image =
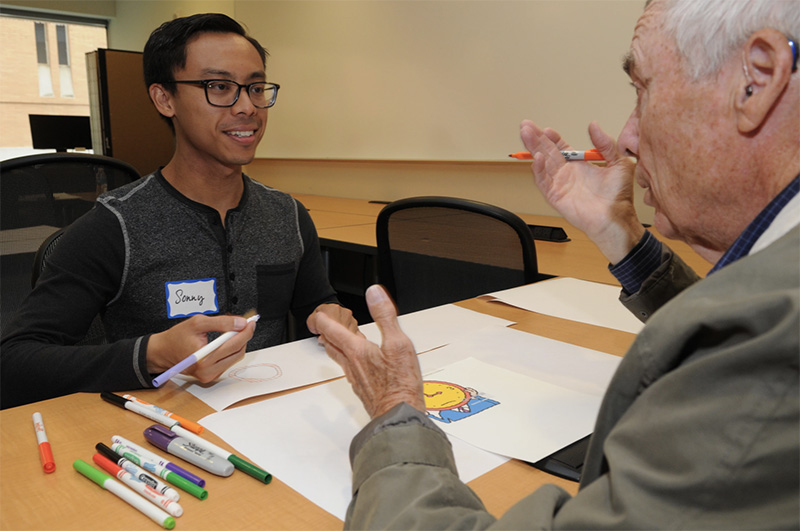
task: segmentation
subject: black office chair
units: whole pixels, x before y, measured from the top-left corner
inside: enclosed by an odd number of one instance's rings
[[[376,226],[378,254],[378,278],[394,298],[401,314],[465,299],[491,292],[531,283],[548,277],[538,273],[535,245],[530,229],[517,215],[499,207],[471,200],[447,197],[413,197],[392,202],[379,213]]]
[[[100,192],[113,189],[138,179],[140,175],[132,166],[122,161],[100,155],[77,153],[46,153],[0,161],[0,231],[44,226],[54,228],[65,227],[93,207],[96,197]],[[35,268],[33,251],[24,253],[2,255],[2,288],[0,292],[0,330],[4,330],[29,290],[28,285],[32,264]]]
[[[31,273],[31,288],[34,288],[43,271],[47,268],[48,263],[48,259],[57,246],[60,239],[66,229],[62,227],[46,239],[40,246],[35,255],[33,267]],[[99,315],[97,315],[92,322],[83,339],[75,344],[80,345],[96,345],[103,344],[107,342],[103,325]]]
[[[46,153],[15,158],[0,162],[0,230],[45,225],[65,227],[93,207],[94,202],[99,193],[116,188],[140,178],[138,172],[128,163],[101,155],[78,153]]]

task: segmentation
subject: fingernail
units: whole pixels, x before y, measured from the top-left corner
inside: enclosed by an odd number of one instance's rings
[[[240,317],[236,316],[235,318],[234,316],[234,329],[236,330],[240,330],[244,329],[247,324],[247,320],[242,317]]]
[[[383,287],[377,284],[374,284],[369,287],[365,293],[365,297],[368,304],[377,304],[387,301],[388,297]]]

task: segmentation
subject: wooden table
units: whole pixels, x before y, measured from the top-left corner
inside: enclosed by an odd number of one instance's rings
[[[152,421],[102,401],[97,393],[80,393],[5,410],[0,415],[0,529],[102,529],[158,529],[157,525],[110,493],[105,491],[72,469],[72,462],[78,458],[90,463],[96,442],[107,442],[116,434],[144,444],[142,432]],[[181,503],[186,512],[177,521],[176,529],[341,529],[342,522],[282,483],[278,476],[267,486],[238,471],[228,478],[215,477],[185,463],[186,468],[206,478],[209,497],[202,501],[182,492]],[[563,320],[500,304],[473,299],[458,305],[518,322],[521,330],[619,355],[625,352],[634,338],[631,334]],[[552,476],[521,462],[512,460],[469,483],[493,514],[500,516],[515,502],[544,483],[556,483],[574,494],[578,484]],[[170,382],[160,389],[133,392],[139,397],[191,419],[198,419],[214,412],[206,404]],[[35,411],[41,412],[58,469],[50,475],[42,472],[31,417]],[[209,431],[203,437],[230,450],[235,450]],[[279,396],[285,392],[251,399],[245,403]]]
[[[104,491],[72,469],[71,464],[76,458],[90,462],[97,442],[108,442],[115,433],[142,443],[142,431],[153,422],[102,401],[97,393],[72,395],[6,410],[0,412],[0,529],[157,529],[156,525],[110,493]],[[209,498],[203,501],[182,493],[181,501],[186,513],[177,520],[176,529],[341,529],[342,522],[309,501],[275,477],[270,485],[264,485],[244,474],[236,472],[230,478],[220,478],[201,473],[208,481]],[[617,355],[623,355],[635,338],[632,334],[537,314],[502,304],[473,299],[457,304],[467,308],[515,321],[520,330]],[[374,220],[382,205],[359,200],[298,195],[318,224],[320,238],[375,249]],[[512,460],[468,483],[493,515],[500,516],[514,503],[545,483],[555,483],[574,494],[578,484],[552,476],[519,461]],[[538,224],[563,226],[572,241],[564,243],[536,242],[541,270],[547,273],[610,283],[605,260],[584,235],[558,218],[534,217]],[[191,419],[198,419],[214,412],[206,404],[170,382],[160,389],[134,392],[139,397]],[[42,413],[58,467],[54,474],[46,474],[41,470],[31,416],[36,410]],[[706,269],[696,256],[677,245],[673,245],[691,265],[698,264]],[[211,433],[204,433],[209,440],[230,450],[235,450]],[[284,393],[249,399],[245,403],[276,397]],[[202,473],[190,464],[185,468]]]

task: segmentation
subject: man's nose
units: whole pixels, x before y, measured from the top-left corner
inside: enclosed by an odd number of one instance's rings
[[[618,138],[618,148],[620,155],[627,157],[634,157],[638,159],[638,153],[639,149],[638,145],[639,139],[639,122],[636,109],[635,108],[629,117]]]

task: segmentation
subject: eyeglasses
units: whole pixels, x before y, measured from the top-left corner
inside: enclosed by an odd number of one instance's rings
[[[166,83],[189,84],[204,87],[207,101],[210,105],[218,107],[232,107],[238,100],[242,88],[246,90],[253,105],[257,108],[269,108],[275,104],[280,85],[261,81],[243,85],[230,80],[218,79],[208,80],[175,80]]]

